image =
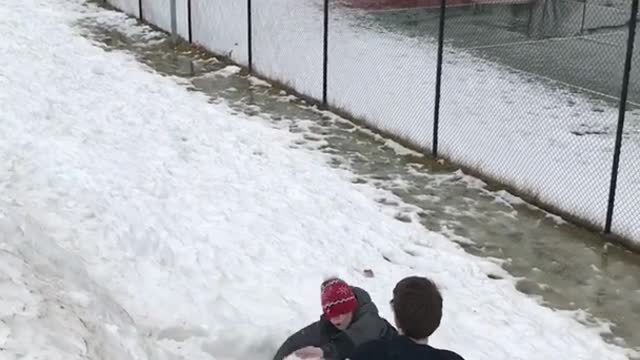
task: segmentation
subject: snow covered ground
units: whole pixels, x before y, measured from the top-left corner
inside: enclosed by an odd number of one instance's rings
[[[445,52],[440,130],[440,154],[525,191],[545,203],[602,227],[606,213],[618,105],[612,100],[596,100],[591,93],[578,91],[560,82],[533,76],[448,46]],[[437,48],[434,39],[408,36],[384,30],[375,24],[362,21],[363,13],[337,6],[331,10],[328,93],[331,104],[367,121],[378,128],[402,137],[426,149],[432,147],[433,107]],[[322,94],[322,5],[318,0],[253,0],[253,51],[256,70],[270,78],[288,84],[300,92],[320,99]],[[194,40],[215,52],[225,54],[241,64],[247,64],[247,43],[246,2],[231,0],[211,1],[193,0]],[[640,192],[640,165],[635,159],[640,158],[638,112],[630,108],[622,159],[613,229],[615,233],[640,241],[640,212],[637,196]],[[598,46],[608,36],[597,34],[583,46]],[[162,19],[148,18],[167,30],[169,13],[165,11]],[[184,11],[178,10],[178,18],[183,30],[185,21]],[[624,47],[625,36],[616,37],[618,49]],[[178,0],[178,9],[184,8],[186,0]],[[153,5],[163,8],[166,0]],[[129,4],[120,8],[129,9],[134,5]]]
[[[438,281],[445,295],[445,319],[432,344],[455,349],[469,359],[627,359],[628,350],[605,343],[597,332],[607,330],[606,323],[588,329],[574,318],[582,314],[550,310],[515,290],[512,279],[494,263],[470,256],[448,239],[416,225],[396,221],[390,211],[373,200],[380,190],[350,183],[350,172],[329,168],[321,155],[288,147],[297,135],[271,128],[258,118],[231,114],[226,104],[211,105],[205,95],[190,92],[175,78],[161,76],[137,62],[129,53],[102,50],[80,35],[73,24],[83,18],[99,16],[124,22],[124,16],[83,4],[82,0],[6,0],[0,10],[0,119],[0,325],[0,358],[14,359],[267,359],[290,332],[319,316],[318,284],[326,274],[337,274],[369,290],[385,316],[391,317],[387,304],[394,282],[409,274],[425,274]],[[363,269],[374,269],[375,278],[363,277]],[[496,274],[505,279],[495,281],[486,275]]]

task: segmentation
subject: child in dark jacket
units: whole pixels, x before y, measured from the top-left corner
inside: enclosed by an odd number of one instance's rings
[[[436,330],[440,324],[442,316],[442,297],[435,284],[427,278],[421,277],[409,277],[400,281],[393,290],[393,298],[391,302],[395,317],[396,324],[401,335],[389,339],[372,341],[356,349],[350,360],[464,360],[461,356],[451,351],[437,349],[428,345],[428,339]]]
[[[299,358],[308,359],[344,360],[352,354],[356,347],[366,342],[378,339],[390,339],[397,334],[395,328],[384,319],[379,316],[377,308],[366,291],[360,288],[350,286],[341,279],[333,278],[323,282],[321,289],[321,298],[323,313],[319,321],[313,323],[289,337],[282,345],[275,355],[274,360],[281,360],[293,353]]]

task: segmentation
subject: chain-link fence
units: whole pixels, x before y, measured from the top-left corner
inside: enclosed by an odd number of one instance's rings
[[[227,57],[235,62],[244,66],[248,65],[248,5],[246,1],[230,0],[218,0],[214,1],[206,0],[177,0],[187,3],[187,7],[191,9],[191,25],[192,41],[216,53]]]
[[[126,13],[132,15],[139,18],[142,13],[141,8],[142,10],[142,5],[141,1],[137,0],[106,0],[109,4]]]
[[[640,46],[629,41],[635,34],[637,0],[205,0],[177,0],[178,33],[188,39],[249,68],[252,72],[282,83],[332,109],[340,111],[431,152],[501,182],[553,210],[630,239],[640,241],[640,64]],[[166,29],[171,13],[166,11],[170,0],[109,0],[113,5]]]
[[[328,104],[368,123],[379,129],[403,138],[423,148],[430,148],[433,129],[435,78],[433,74],[437,61],[436,54],[437,46],[436,39],[430,37],[408,36],[402,33],[387,30],[391,25],[382,13],[368,13],[366,7],[355,8],[348,0],[331,3],[329,22],[328,77]],[[437,15],[430,20],[437,22]]]
[[[174,9],[172,9],[172,0],[142,0],[141,3],[142,13],[147,21],[168,32],[172,31],[172,13]],[[187,2],[183,1],[175,1],[176,28],[177,34],[186,39],[188,39],[188,15]]]
[[[448,9],[444,33],[446,46],[444,60],[440,141],[442,154],[470,167],[479,168],[492,177],[523,190],[527,195],[564,212],[575,214],[590,223],[602,223],[606,216],[615,131],[617,120],[617,101],[621,88],[626,42],[624,36],[581,33],[583,8],[574,0],[537,0],[526,4],[481,5]],[[612,24],[619,19],[612,14],[601,13],[603,23]]]
[[[253,24],[253,61],[256,72],[264,76],[287,85],[300,93],[321,100],[323,85],[323,12],[322,2],[310,0],[297,0],[294,7],[291,0],[253,0],[252,6]]]
[[[640,38],[636,33],[632,55],[632,64],[629,74],[628,101],[626,103],[624,127],[615,129],[620,132],[621,140],[620,166],[618,184],[614,189],[616,194],[615,201],[615,211],[612,216],[614,234],[622,234],[633,239],[640,239],[640,227],[638,223],[640,219]]]

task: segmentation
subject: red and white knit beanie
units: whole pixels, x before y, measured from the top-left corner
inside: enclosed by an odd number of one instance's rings
[[[358,303],[351,287],[347,283],[340,279],[334,278],[324,282],[321,287],[321,302],[324,314],[328,319],[353,312],[357,311]]]

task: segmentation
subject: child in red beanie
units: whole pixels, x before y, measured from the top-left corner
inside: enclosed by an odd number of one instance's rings
[[[350,356],[357,346],[370,341],[380,339],[389,339],[397,334],[396,329],[384,319],[379,316],[377,308],[366,291],[360,288],[350,286],[340,278],[332,278],[323,282],[321,286],[321,301],[323,313],[319,321],[313,323],[289,337],[282,345],[276,354],[273,360],[281,360],[293,353],[301,359],[318,359],[343,360]]]

